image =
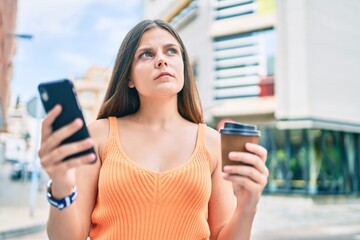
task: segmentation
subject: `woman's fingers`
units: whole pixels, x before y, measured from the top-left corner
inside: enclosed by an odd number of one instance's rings
[[[240,177],[244,177],[250,179],[255,183],[261,184],[262,185],[266,185],[267,181],[267,175],[262,173],[251,166],[241,165],[243,166],[225,166],[224,171],[227,175],[225,175],[225,177],[229,176],[234,175],[234,177],[238,176]]]
[[[263,160],[266,161],[267,157],[267,150],[263,147],[260,145],[252,143],[246,143],[245,147],[248,151],[257,155]]]
[[[241,164],[249,165],[253,167],[266,176],[270,175],[268,169],[265,164],[265,160],[264,160],[257,155],[251,153],[243,152],[230,152],[229,157],[231,160],[236,161],[238,161],[240,165]],[[227,166],[230,167],[235,167],[238,165],[234,165],[232,166]]]
[[[66,125],[54,131],[53,124],[61,112],[61,106],[57,105],[50,111],[48,113],[42,124],[41,146],[38,152],[40,159],[41,165],[53,181],[59,180],[62,184],[73,185],[75,181],[75,168],[81,165],[93,163],[96,158],[96,154],[91,153],[77,157],[73,157],[64,161],[62,160],[72,155],[89,149],[94,146],[93,140],[89,138],[79,141],[70,143],[62,144],[63,141],[71,136],[79,130],[80,130],[84,123],[81,119],[78,118]]]
[[[72,135],[76,132],[82,127],[83,123],[84,122],[80,119],[75,119],[73,122],[61,128],[55,132],[54,132],[45,139],[43,140],[41,149],[39,151],[39,156],[42,157],[46,154],[50,152],[55,148],[60,145],[61,142]]]
[[[224,174],[224,179],[225,179],[232,182],[234,187],[235,193],[236,191],[236,189],[245,189],[249,192],[261,193],[262,192],[264,187],[267,184],[261,184],[257,183],[246,177],[237,175]]]
[[[60,114],[62,110],[62,109],[61,105],[56,105],[55,107],[48,112],[42,123],[42,133],[41,137],[42,141],[52,134],[52,125],[55,120]]]
[[[87,139],[72,143],[62,145],[48,153],[47,155],[43,157],[41,162],[43,167],[45,168],[55,164],[57,164],[67,157],[76,153],[84,151],[94,146],[93,140],[89,138],[87,138]]]
[[[261,192],[267,183],[267,179],[269,175],[269,171],[265,164],[267,153],[266,149],[259,145],[255,144],[247,143],[245,148],[250,152],[229,152],[229,159],[240,163],[238,165],[224,166],[224,179],[231,181],[234,185],[234,189],[245,189],[251,192]]]

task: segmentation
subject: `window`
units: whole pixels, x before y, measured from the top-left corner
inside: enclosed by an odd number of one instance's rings
[[[178,29],[181,28],[189,22],[196,16],[198,7],[198,0],[192,0],[176,15],[172,18],[170,19],[169,23],[174,27]]]
[[[257,8],[255,1],[256,0],[217,0],[214,5],[215,15],[215,19],[218,20],[235,17],[252,14],[256,12],[256,8]]]
[[[248,33],[239,34],[230,36],[215,38],[214,43],[215,79],[214,85],[215,95],[215,99],[235,98],[259,96],[262,95],[262,91],[264,88],[260,86],[263,78],[274,74],[274,59],[275,47],[274,32],[272,28],[268,30],[264,30]]]

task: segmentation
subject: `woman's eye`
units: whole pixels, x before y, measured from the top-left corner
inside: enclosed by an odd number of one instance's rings
[[[149,52],[143,52],[142,55],[141,53],[139,57],[142,58],[147,58],[152,57],[152,54]]]
[[[170,48],[166,51],[170,54],[177,54],[178,51],[174,48]]]

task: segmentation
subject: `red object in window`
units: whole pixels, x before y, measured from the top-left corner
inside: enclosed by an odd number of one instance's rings
[[[261,77],[259,87],[260,85],[260,97],[269,96],[274,96],[274,77],[272,76],[263,76],[265,77]]]

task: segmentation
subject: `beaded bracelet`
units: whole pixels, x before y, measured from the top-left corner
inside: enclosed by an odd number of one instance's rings
[[[47,198],[49,203],[60,210],[62,210],[73,203],[75,200],[77,196],[77,191],[76,186],[74,186],[71,194],[61,199],[57,199],[52,196],[51,188],[52,182],[52,180],[50,180],[47,185]]]

